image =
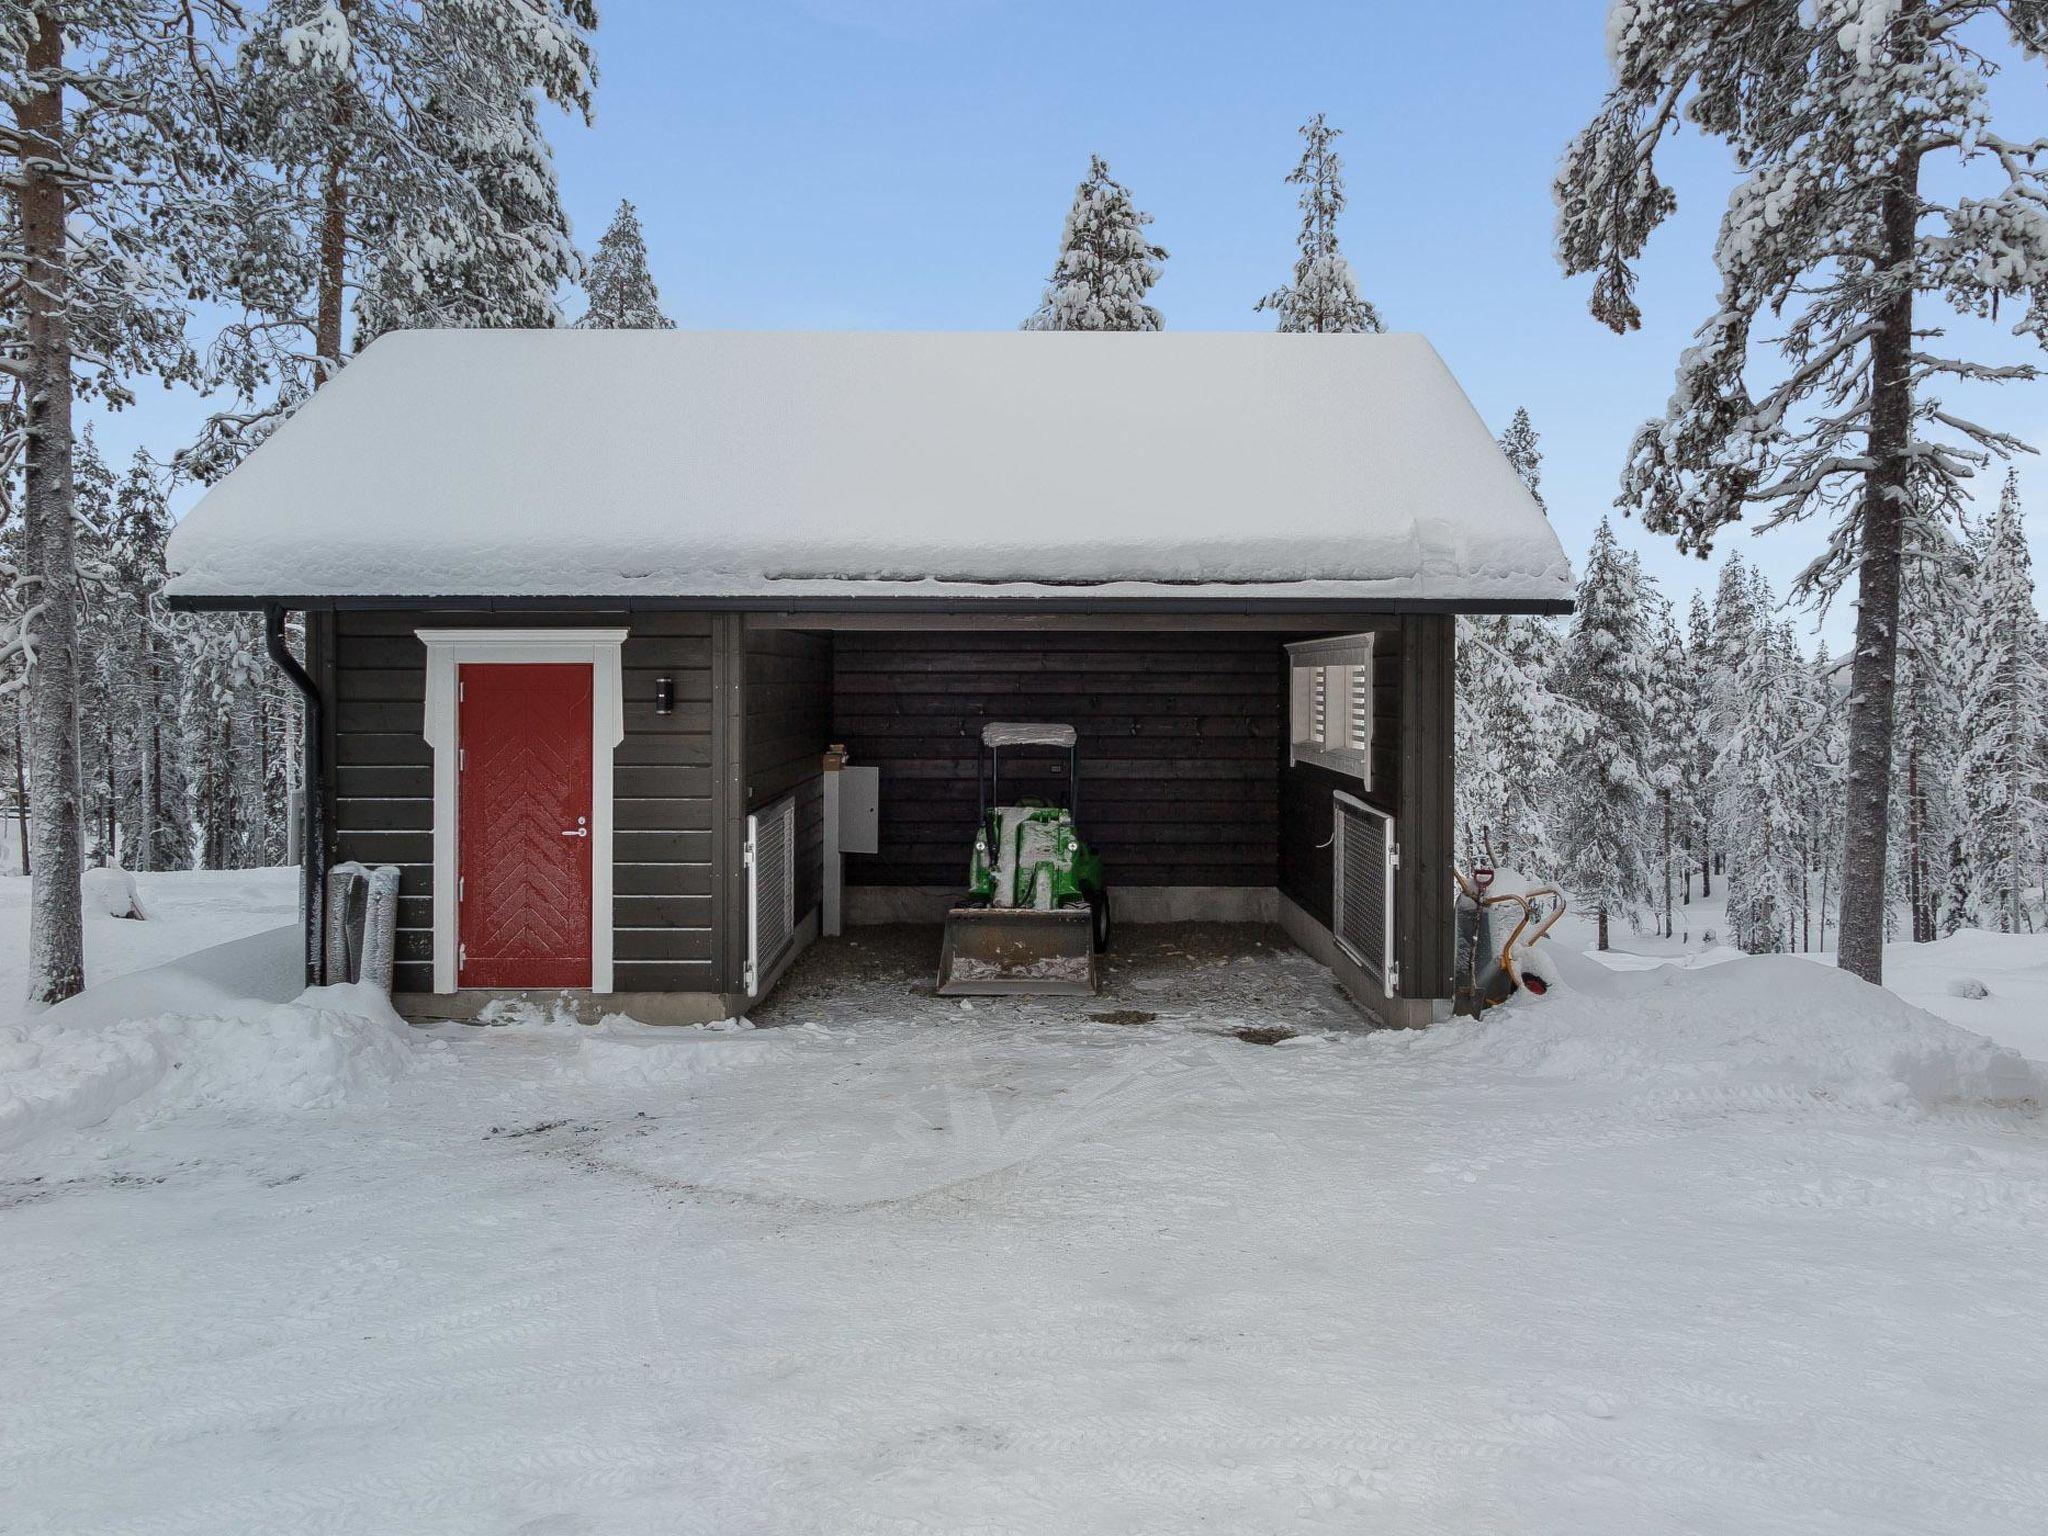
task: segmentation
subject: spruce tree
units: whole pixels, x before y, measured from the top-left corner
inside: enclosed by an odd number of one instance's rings
[[[1498,440],[1502,452],[1539,507],[1547,513],[1547,506],[1540,490],[1540,471],[1542,460],[1538,436],[1526,407],[1518,407],[1508,427]]]
[[[1298,201],[1302,216],[1291,284],[1266,295],[1253,308],[1277,314],[1279,332],[1378,333],[1385,329],[1374,306],[1360,296],[1352,268],[1339,249],[1335,223],[1347,204],[1343,180],[1343,163],[1333,144],[1342,131],[1331,127],[1319,112],[1299,129],[1305,144],[1301,160],[1285,181],[1302,189]]]
[[[1163,325],[1159,311],[1144,301],[1158,277],[1167,253],[1143,234],[1153,217],[1136,209],[1127,190],[1110,176],[1107,164],[1100,156],[1092,156],[1089,174],[1078,187],[1063,227],[1059,253],[1038,309],[1023,322],[1022,329],[1041,331],[1160,331]]]
[[[1959,885],[1965,921],[2010,934],[2033,928],[2026,895],[2048,858],[2048,658],[2044,658],[2016,477],[2008,474],[1999,503],[1984,529],[1962,648],[1966,660],[1960,714],[1968,726],[1952,777],[1958,815]]]
[[[1577,717],[1571,707],[1552,693],[1548,682],[1558,653],[1558,634],[1551,620],[1534,616],[1466,615],[1457,620],[1455,663],[1456,724],[1454,794],[1461,857],[1474,862],[1490,858],[1538,879],[1556,878],[1559,863],[1551,803],[1558,754]],[[1499,445],[1540,508],[1540,451],[1527,412],[1519,409]]]
[[[1699,872],[1702,898],[1712,895],[1709,842],[1712,825],[1712,770],[1720,738],[1715,734],[1714,711],[1716,670],[1711,616],[1704,595],[1696,591],[1691,598],[1682,656],[1674,686],[1675,727],[1680,739],[1676,749],[1677,786],[1675,793],[1677,832],[1688,857],[1681,881],[1681,898],[1689,905],[1692,899],[1692,874]]]
[[[1610,920],[1616,915],[1635,916],[1650,885],[1650,860],[1646,857],[1653,791],[1649,776],[1652,705],[1648,662],[1648,595],[1639,559],[1619,547],[1609,521],[1602,518],[1577,593],[1571,628],[1554,671],[1554,691],[1577,710],[1582,721],[1561,752],[1558,776],[1559,833],[1567,890],[1596,913],[1599,948],[1608,948]]]
[[[644,234],[633,203],[623,200],[590,261],[585,286],[590,300],[586,313],[575,324],[583,329],[674,329],[674,322],[661,311],[656,285],[649,269]]]
[[[131,766],[123,781],[129,786],[118,813],[125,863],[141,871],[184,867],[190,853],[185,821],[185,779],[175,739],[181,665],[178,625],[163,603],[167,574],[164,550],[173,524],[157,467],[139,450],[115,493],[108,563],[109,593],[121,633],[116,642],[126,670],[115,699],[128,724]]]
[[[1735,670],[1738,703],[1732,732],[1720,752],[1721,817],[1728,839],[1727,913],[1731,934],[1737,946],[1749,953],[1776,953],[1791,949],[1803,872],[1808,734],[1818,723],[1809,716],[1800,660],[1788,624],[1765,621],[1758,625],[1751,649]]]
[[[1668,601],[1656,593],[1649,625],[1649,746],[1646,772],[1654,797],[1653,895],[1657,898],[1657,929],[1665,939],[1674,935],[1675,890],[1680,879],[1686,851],[1684,794],[1691,741],[1686,722],[1690,704],[1687,648]]]
[[[1964,632],[1974,558],[1969,548],[1936,518],[1921,518],[1902,570],[1897,697],[1892,798],[1893,817],[1902,834],[1894,846],[1890,889],[1907,911],[1911,939],[1930,943],[1962,919],[1950,898],[1955,892],[1951,863],[1956,844],[1954,775],[1957,756],[1967,735],[1959,708],[1964,660],[1957,639]]]
[[[1722,0],[1634,0],[1612,8],[1607,33],[1615,80],[1597,117],[1571,142],[1556,183],[1559,258],[1567,274],[1593,273],[1592,314],[1619,332],[1638,325],[1635,265],[1651,233],[1677,206],[1655,163],[1662,142],[1688,124],[1729,144],[1738,170],[1714,252],[1721,283],[1715,310],[1682,354],[1668,412],[1638,433],[1624,477],[1623,504],[1687,549],[1706,550],[1719,530],[1753,512],[1766,528],[1809,517],[1828,522],[1826,546],[1797,589],[1824,599],[1854,583],[1857,621],[1851,679],[1840,964],[1874,983],[1882,978],[1899,596],[1906,510],[1917,502],[1953,511],[1965,479],[1988,455],[2013,451],[2017,440],[1942,409],[1931,391],[1954,378],[2032,378],[2032,365],[1986,363],[1941,348],[1936,304],[1973,316],[2014,306],[2019,333],[2048,340],[2048,245],[2038,234],[2048,175],[2036,143],[2006,141],[1994,129],[1986,87],[1996,65],[1978,49],[1981,38],[2003,32],[2032,59],[2048,50],[2048,5],[1980,0],[1825,0],[1731,5]]]

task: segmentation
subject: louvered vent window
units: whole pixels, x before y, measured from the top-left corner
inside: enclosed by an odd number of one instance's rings
[[[1313,763],[1359,779],[1368,789],[1372,783],[1371,764],[1374,694],[1373,636],[1366,633],[1288,645],[1291,670],[1291,761]]]
[[[748,873],[749,940],[745,984],[749,996],[758,996],[764,980],[793,941],[795,928],[795,797],[787,797],[747,819],[744,855]]]

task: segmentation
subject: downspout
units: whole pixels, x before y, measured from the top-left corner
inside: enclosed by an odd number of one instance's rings
[[[266,646],[269,656],[304,697],[304,710],[301,869],[305,980],[309,986],[322,984],[323,972],[326,849],[324,827],[323,705],[317,685],[288,647],[285,635],[285,609],[273,604],[264,609]]]

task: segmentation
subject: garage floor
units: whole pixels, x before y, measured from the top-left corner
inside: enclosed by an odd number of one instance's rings
[[[968,1011],[987,1019],[1089,1026],[1187,1022],[1226,1033],[1238,1027],[1306,1031],[1371,1027],[1372,1022],[1338,987],[1329,972],[1273,925],[1189,923],[1122,927],[1101,963],[1102,988],[1096,997],[1061,997],[942,999],[934,993],[941,934],[937,926],[897,925],[851,928],[844,937],[814,943],[751,1016],[758,1025],[855,1022],[885,1008],[897,1019],[939,1021]]]

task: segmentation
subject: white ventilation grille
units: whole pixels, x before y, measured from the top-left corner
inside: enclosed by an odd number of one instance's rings
[[[795,799],[790,796],[747,818],[745,853],[749,892],[748,955],[744,979],[748,996],[758,996],[763,981],[795,937]]]
[[[1397,995],[1400,973],[1394,957],[1394,873],[1400,863],[1394,818],[1341,791],[1334,793],[1333,931],[1341,949],[1382,986],[1387,997]]]

